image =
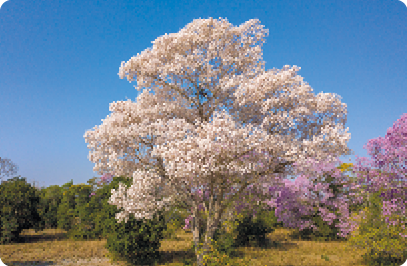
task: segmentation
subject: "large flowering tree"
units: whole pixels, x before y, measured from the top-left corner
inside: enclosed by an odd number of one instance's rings
[[[307,168],[310,158],[328,162],[351,151],[346,146],[351,134],[343,130],[347,113],[346,106],[337,95],[328,93],[313,94],[312,89],[296,72],[301,68],[285,66],[282,70],[271,69],[265,72],[261,46],[268,31],[261,26],[259,20],[250,20],[237,27],[232,26],[227,19],[196,19],[177,33],[162,36],[153,41],[153,47],[122,63],[119,73],[120,78],[126,77],[131,82],[136,76],[139,91],[144,87],[152,87],[140,93],[136,102],[126,101],[112,102],[110,106],[111,115],[106,118],[100,126],[86,132],[84,136],[90,150],[89,159],[95,163],[94,171],[133,178],[133,184],[130,188],[120,185],[117,191],[112,190],[110,202],[124,209],[117,216],[118,221],[127,220],[130,214],[138,218],[151,218],[158,209],[171,206],[188,210],[195,219],[191,226],[199,265],[203,265],[203,255],[207,253],[211,238],[227,210],[235,207],[234,202],[242,197],[247,188],[263,184],[276,185],[289,175],[295,175],[293,163]],[[207,216],[202,248],[199,244],[199,207],[204,209]],[[197,188],[204,188],[206,198],[196,194]]]

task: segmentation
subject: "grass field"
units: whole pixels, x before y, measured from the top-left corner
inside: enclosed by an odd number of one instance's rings
[[[23,230],[24,243],[16,243],[5,245],[0,245],[0,259],[8,266],[16,266],[39,265],[45,266],[52,265],[104,265],[129,266],[124,262],[111,263],[107,256],[108,252],[104,247],[106,240],[78,241],[67,240],[65,230],[48,229],[36,233],[32,230]],[[313,266],[364,266],[361,256],[364,252],[356,250],[347,246],[346,242],[323,242],[294,240],[290,236],[292,230],[284,229],[278,229],[268,235],[269,244],[267,248],[242,247],[238,249],[238,255],[232,259],[239,265],[262,266],[298,266],[302,265]],[[193,258],[195,254],[187,250],[191,247],[192,234],[179,229],[176,240],[162,240],[160,251],[163,256],[158,266],[168,265],[175,266],[183,266],[183,258]]]

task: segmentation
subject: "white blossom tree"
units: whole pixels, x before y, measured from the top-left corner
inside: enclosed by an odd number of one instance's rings
[[[297,174],[291,164],[298,162],[299,168],[306,173],[309,157],[319,160],[329,160],[351,152],[346,146],[351,134],[343,130],[347,114],[346,104],[342,103],[337,95],[328,93],[313,94],[310,86],[296,72],[301,68],[285,66],[280,70],[272,69],[265,72],[261,46],[264,38],[268,33],[257,19],[250,20],[235,28],[226,20],[209,18],[195,20],[176,33],[158,37],[150,48],[122,63],[119,72],[120,79],[126,77],[130,82],[137,78],[136,90],[151,87],[139,94],[136,102],[120,101],[111,103],[109,109],[112,113],[97,127],[86,132],[84,136],[90,150],[89,159],[96,164],[94,170],[101,174],[109,172],[119,176],[133,177],[133,184],[129,189],[121,184],[117,190],[112,190],[110,203],[124,208],[122,212],[117,214],[118,221],[127,220],[130,214],[138,218],[151,218],[156,211],[162,208],[172,206],[189,210],[194,218],[192,229],[198,265],[203,265],[203,255],[207,254],[211,238],[227,212],[241,196],[243,191],[250,186],[280,182],[282,178]],[[207,216],[203,246],[199,247],[199,207],[201,203]],[[191,190],[204,186],[208,192],[208,204]],[[212,65],[215,60],[218,66]]]
[[[16,174],[17,170],[18,167],[9,159],[1,158],[0,156],[0,175],[9,176],[13,174]],[[2,176],[1,176],[0,177],[1,182],[3,178]]]

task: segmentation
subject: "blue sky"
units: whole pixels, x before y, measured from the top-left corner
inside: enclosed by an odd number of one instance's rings
[[[0,10],[0,157],[9,159],[18,166],[17,174],[40,186],[62,185],[72,179],[75,184],[84,183],[91,178],[99,175],[93,172],[94,165],[88,158],[89,150],[83,136],[85,132],[97,125],[110,114],[109,103],[130,99],[134,102],[138,94],[134,87],[136,82],[129,83],[126,79],[120,79],[118,75],[120,64],[153,45],[152,41],[166,33],[175,33],[195,19],[202,18],[225,18],[235,26],[256,18],[270,31],[263,46],[263,58],[266,70],[274,68],[280,69],[285,65],[302,67],[298,73],[313,89],[315,94],[326,92],[339,94],[347,105],[349,131],[352,137],[347,146],[354,150],[356,155],[368,156],[363,146],[370,139],[385,135],[388,128],[407,111],[407,48],[407,7],[399,0],[380,0],[337,1],[327,0],[301,1],[260,1],[94,1],[8,0]],[[348,157],[355,163],[355,156],[341,157],[348,162]]]

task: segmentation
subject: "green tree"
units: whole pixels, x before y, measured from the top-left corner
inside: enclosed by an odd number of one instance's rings
[[[23,231],[21,230],[34,228],[36,231],[40,229],[40,224],[41,218],[37,210],[39,205],[40,199],[38,196],[36,189],[26,182],[26,178],[21,178],[18,176],[1,183],[0,188],[0,215],[1,219],[0,230],[0,243],[9,243],[18,240],[19,234]]]
[[[38,192],[41,199],[40,204],[38,211],[42,219],[41,223],[43,228],[58,228],[58,221],[57,217],[58,211],[58,207],[62,201],[64,189],[57,185],[53,185],[42,189]]]

